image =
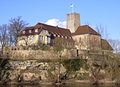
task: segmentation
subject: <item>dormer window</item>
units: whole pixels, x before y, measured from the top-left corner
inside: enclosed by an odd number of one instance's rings
[[[67,39],[67,36],[64,37]]]
[[[24,34],[25,34],[25,31],[21,32]]]
[[[38,29],[35,29],[36,34],[38,31]]]
[[[29,33],[32,33],[31,29],[30,31],[29,29]]]
[[[56,34],[54,34],[54,37],[56,37]]]
[[[72,39],[72,37],[69,37],[69,39]]]

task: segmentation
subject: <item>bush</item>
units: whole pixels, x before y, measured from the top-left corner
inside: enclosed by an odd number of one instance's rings
[[[40,48],[42,50],[49,50],[50,48],[50,46],[48,45],[41,45]]]
[[[66,68],[68,72],[77,71],[81,69],[79,68],[83,65],[82,64],[80,59],[71,59],[67,60],[63,60],[62,63],[65,68]]]
[[[45,44],[41,45],[36,45],[29,47],[33,50],[49,50],[50,48],[50,46],[48,45],[43,45]]]

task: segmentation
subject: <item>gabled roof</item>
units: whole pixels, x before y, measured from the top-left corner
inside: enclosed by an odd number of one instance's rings
[[[48,30],[48,32],[52,32],[52,33],[64,36],[71,36],[71,33],[69,29],[62,28],[57,26],[53,26],[41,23],[38,23],[34,26],[36,27],[41,26],[42,29]]]
[[[97,35],[101,36],[101,35],[89,26],[87,25],[83,25],[85,26],[79,26],[75,32],[76,33],[72,33],[73,36],[76,35],[88,34]]]
[[[102,50],[111,50],[112,52],[113,49],[110,44],[109,44],[107,40],[103,39],[101,39],[101,44]]]
[[[37,34],[40,33],[41,30],[46,30],[51,33],[54,34],[58,35],[63,36],[71,37],[72,36],[70,30],[69,29],[61,28],[57,26],[53,26],[41,23],[38,23],[34,26],[30,27],[26,27],[23,31],[27,32],[25,34],[21,33],[20,35],[32,35]],[[38,29],[38,32],[36,33],[35,30],[36,29]],[[33,33],[29,33],[29,30],[33,31],[31,32]]]

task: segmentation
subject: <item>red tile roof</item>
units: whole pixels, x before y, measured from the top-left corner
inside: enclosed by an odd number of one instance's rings
[[[89,26],[87,25],[83,25],[85,26],[79,26],[75,32],[76,33],[72,33],[73,36],[76,35],[88,34],[99,35],[100,37],[100,34],[98,33],[93,29]]]
[[[71,37],[72,39],[72,37],[71,33],[69,29],[61,28],[57,26],[53,26],[41,23],[37,23],[36,25],[31,27],[27,27],[22,31],[21,30],[20,36],[29,35],[39,34],[42,29],[43,31],[43,29],[48,31],[49,32],[53,34],[59,35],[64,37],[68,36],[66,37]],[[35,32],[35,29],[38,29],[38,32]],[[29,30],[33,31],[31,32],[33,33],[29,33]],[[21,33],[24,31],[25,31],[25,34]]]
[[[64,36],[68,36],[71,37],[71,33],[69,29],[61,28],[57,26],[53,26],[41,23],[39,23],[34,26],[36,27],[41,26],[43,30],[44,29],[49,31],[47,32],[52,32],[52,33]]]

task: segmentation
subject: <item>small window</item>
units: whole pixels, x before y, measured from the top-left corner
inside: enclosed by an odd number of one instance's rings
[[[72,39],[72,37],[68,37],[71,39]]]
[[[56,34],[54,34],[54,37],[56,37]]]
[[[38,32],[38,29],[35,29],[35,32]]]
[[[60,37],[60,35],[57,36]]]
[[[64,37],[67,39],[67,36]]]

